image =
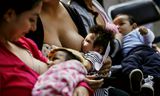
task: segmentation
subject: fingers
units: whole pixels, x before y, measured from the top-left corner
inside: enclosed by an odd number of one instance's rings
[[[95,90],[99,88],[103,85],[103,81],[105,80],[102,79],[96,80],[97,76],[95,75],[87,75],[85,79],[84,78],[85,83],[86,81],[92,89]],[[109,57],[108,56],[104,62],[103,66],[102,67],[98,73],[101,77],[102,74],[102,77],[107,77],[110,69],[111,67],[111,58]]]
[[[107,57],[102,67],[98,73],[99,74],[104,76],[102,77],[107,77],[111,67],[111,58],[109,57]]]
[[[106,70],[110,70],[111,66],[111,64],[107,65],[102,66],[101,70],[100,68],[100,71]]]
[[[100,70],[108,68],[109,70],[111,67],[111,62],[104,62],[104,64]]]
[[[60,47],[53,45],[51,47],[52,50]]]
[[[86,78],[84,79],[88,78],[90,80],[94,80],[96,77],[96,75],[86,75]]]
[[[105,70],[102,71],[97,73],[102,77],[108,77],[109,71],[108,69],[107,71]]]
[[[111,66],[112,61],[110,57],[108,57],[110,56],[106,57],[104,61],[103,66]]]
[[[97,80],[86,78],[85,77],[84,81],[87,82],[92,89],[95,90],[99,88],[103,85],[103,81],[105,81],[103,79]],[[93,78],[93,77],[92,76],[92,78]],[[95,78],[95,77],[94,76],[94,78]]]

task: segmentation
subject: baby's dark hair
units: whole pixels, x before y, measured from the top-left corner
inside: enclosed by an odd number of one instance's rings
[[[103,53],[102,51],[101,55],[104,55],[105,51],[106,47],[107,48],[109,41],[110,43],[111,50],[109,54],[113,54],[112,53],[115,47],[114,44],[114,32],[112,30],[104,28],[105,27],[98,25],[96,25],[90,28],[90,33],[95,33],[97,37],[96,38],[93,44],[93,47],[100,46],[104,47],[103,48]]]
[[[63,49],[55,49],[50,52],[47,57],[50,59],[48,60],[52,60],[53,56],[54,53],[58,51],[62,51],[67,53],[66,61],[67,60],[69,60],[74,59],[80,61],[80,58],[76,56],[71,52],[67,50],[62,48]]]

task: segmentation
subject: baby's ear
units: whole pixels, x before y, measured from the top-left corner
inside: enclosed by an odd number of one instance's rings
[[[137,28],[137,24],[135,23],[132,24],[133,28],[133,29]]]

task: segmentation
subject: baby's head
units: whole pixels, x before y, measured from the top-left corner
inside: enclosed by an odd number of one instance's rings
[[[80,61],[88,71],[89,70],[91,69],[91,66],[87,59],[85,59],[83,55],[78,51],[72,49],[66,48],[57,48],[55,49],[54,49],[51,51],[50,52],[48,55],[49,60],[53,62],[52,63],[50,66],[53,65],[63,62],[67,61],[68,60],[72,60],[72,59]]]
[[[70,51],[64,48],[59,48],[52,50],[48,55],[49,60],[52,61],[53,61],[54,64],[60,63],[65,61],[73,59],[80,60],[77,56]]]
[[[92,27],[91,26],[90,32],[86,37],[82,43],[82,52],[87,53],[85,52],[92,51],[96,51],[100,53],[101,55],[105,55],[104,54],[109,42],[110,42],[111,46],[114,47],[112,43],[114,39],[114,32],[112,30],[106,29],[104,27],[97,25]]]
[[[130,32],[137,27],[136,21],[135,20],[131,15],[125,14],[119,14],[114,18],[113,23],[116,25],[118,25],[118,29],[121,34],[124,35],[128,34]]]

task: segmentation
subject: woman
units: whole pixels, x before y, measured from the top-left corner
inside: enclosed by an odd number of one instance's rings
[[[1,49],[0,58],[1,59],[0,66],[0,73],[1,79],[0,77],[1,82],[0,89],[0,95],[3,96],[17,96],[15,95],[24,96],[31,96],[31,91],[34,84],[39,74],[40,74],[47,70],[47,66],[44,62],[48,60],[44,58],[40,56],[40,55],[33,44],[29,39],[23,38],[24,35],[30,31],[28,30],[35,30],[36,26],[36,21],[37,17],[40,12],[42,5],[42,4],[41,0],[1,0],[0,3],[0,32],[0,51]],[[33,46],[33,49],[31,50],[30,51],[30,47]],[[32,55],[30,52],[33,52],[33,57]],[[32,51],[35,50],[34,52]]]
[[[40,0],[1,0],[0,3],[0,38],[0,89],[0,96],[31,96],[31,92],[34,85],[39,75],[45,72],[48,68],[47,63],[47,58],[43,57],[41,53],[38,49],[35,43],[31,40],[24,37],[24,35],[28,33],[30,30],[35,31],[37,18],[41,10],[42,5],[42,1]],[[84,92],[85,96],[88,96],[88,91],[85,87],[81,86],[80,86],[76,88],[74,92],[74,96],[79,96],[79,92]]]

